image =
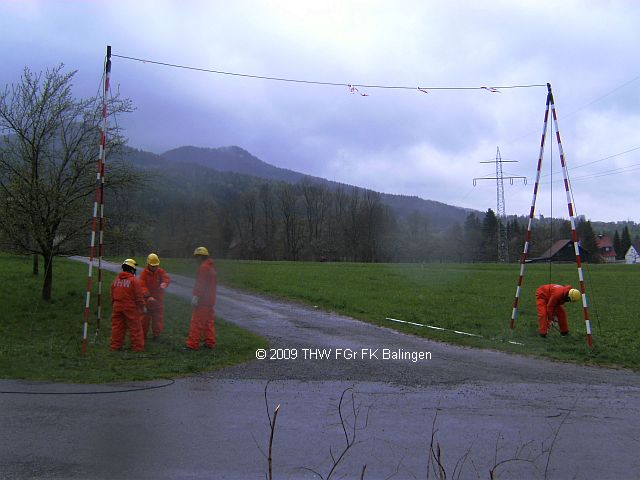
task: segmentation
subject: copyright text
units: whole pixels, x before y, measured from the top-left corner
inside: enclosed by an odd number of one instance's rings
[[[273,348],[271,349],[260,349],[256,350],[256,358],[262,360],[311,360],[315,361],[324,360],[369,360],[373,361],[388,360],[399,360],[410,361],[415,364],[420,361],[431,360],[431,351],[414,351],[398,348],[394,349],[390,348],[363,348],[359,349],[343,348]]]

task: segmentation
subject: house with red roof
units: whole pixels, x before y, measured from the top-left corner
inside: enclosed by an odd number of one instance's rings
[[[599,252],[601,258],[604,263],[614,263],[616,260],[616,254],[615,250],[613,246],[613,242],[612,238],[606,235],[598,234],[596,240]]]

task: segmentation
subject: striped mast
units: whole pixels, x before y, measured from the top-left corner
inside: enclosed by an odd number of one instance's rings
[[[101,323],[103,299],[102,278],[102,263],[104,243],[104,196],[105,170],[107,139],[108,115],[107,100],[110,88],[111,56],[111,46],[107,46],[107,53],[105,67],[105,73],[104,92],[102,114],[102,129],[99,153],[100,157],[100,178],[99,185],[100,207],[99,226],[98,249],[98,287],[97,310],[96,330],[95,334],[97,338],[100,330]]]
[[[533,195],[527,229],[526,238],[520,262],[520,271],[515,296],[510,325],[511,329],[515,328],[515,323],[517,316],[518,308],[521,295],[525,267],[532,235],[532,224],[535,212],[535,207],[539,185],[541,174],[544,151],[550,106],[552,103],[552,97],[549,85],[548,87],[549,91],[547,97],[543,129],[540,144],[535,183],[534,184]]]
[[[557,115],[550,84],[548,82],[547,86],[549,94],[552,116],[556,133],[556,138],[560,155],[562,170],[567,202],[568,211],[570,218],[572,234],[572,239],[574,247],[579,279],[586,330],[588,347],[593,347],[593,342],[592,335],[585,284],[578,238],[576,229],[575,210],[572,199],[571,187],[568,176],[568,172],[557,121]]]
[[[101,265],[103,242],[104,188],[104,169],[106,146],[107,112],[107,97],[109,90],[109,82],[111,63],[111,46],[107,46],[107,54],[105,64],[105,75],[103,96],[102,117],[102,130],[100,140],[100,144],[96,182],[96,187],[93,208],[92,227],[90,241],[90,255],[88,267],[88,275],[87,288],[85,302],[85,310],[83,330],[82,349],[83,356],[87,353],[87,341],[88,325],[90,317],[90,309],[91,293],[93,286],[93,275],[94,259],[96,256],[96,233],[99,225],[99,240],[98,281],[99,285],[98,300],[98,309],[97,328],[99,328],[99,323],[101,318],[102,296],[102,272]],[[100,205],[100,213],[98,213],[98,205]]]

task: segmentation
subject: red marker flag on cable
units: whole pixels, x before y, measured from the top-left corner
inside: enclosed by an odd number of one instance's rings
[[[351,94],[358,94],[361,96],[369,96],[369,95],[365,93],[361,93],[356,87],[352,85],[348,85],[349,90]]]

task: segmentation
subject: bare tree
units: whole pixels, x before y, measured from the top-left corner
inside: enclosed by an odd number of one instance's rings
[[[55,256],[77,252],[81,235],[87,235],[91,219],[88,200],[95,191],[97,163],[102,107],[97,98],[75,99],[72,94],[72,78],[76,72],[63,73],[63,65],[36,75],[25,67],[19,83],[6,86],[0,94],[0,170],[0,228],[12,242],[12,249],[22,253],[43,255],[45,267],[42,298],[49,301],[52,294],[53,260]],[[130,185],[139,178],[123,163],[109,165],[106,188],[114,189]],[[130,100],[122,100],[116,95],[108,101],[108,112],[112,114],[132,111]],[[115,126],[108,133],[107,153],[113,154],[125,142]]]
[[[275,243],[275,238],[277,227],[277,223],[274,204],[274,197],[271,185],[272,184],[266,183],[260,187],[259,193],[260,209],[262,213],[262,218],[265,249],[265,259],[272,259],[276,258]]]
[[[362,260],[369,262],[373,262],[380,261],[381,255],[381,245],[384,232],[384,218],[385,210],[381,200],[381,194],[370,190],[366,190],[363,195],[361,207],[363,220],[363,236]]]
[[[312,259],[317,260],[318,253],[321,258],[325,247],[322,243],[325,224],[325,219],[329,205],[329,195],[327,189],[306,179],[301,185],[307,224],[307,243],[311,250]]]
[[[242,216],[242,221],[243,225],[240,225],[240,229],[246,248],[251,259],[255,259],[259,249],[258,243],[258,196],[256,191],[254,189],[243,192],[240,197]]]
[[[346,215],[346,221],[343,226],[346,243],[348,250],[351,255],[351,260],[356,261],[360,260],[358,256],[362,232],[361,225],[360,191],[357,187],[353,187],[350,195],[348,199]]]
[[[345,255],[345,248],[347,244],[346,232],[346,218],[348,195],[344,187],[341,185],[331,193],[329,221],[327,228],[327,236],[329,244],[328,250],[332,252],[334,259],[342,259]]]
[[[298,202],[298,188],[294,185],[283,183],[278,190],[278,200],[282,215],[284,240],[285,246],[285,252],[287,260],[298,260],[298,256],[301,248],[302,232],[302,225],[299,217]]]

